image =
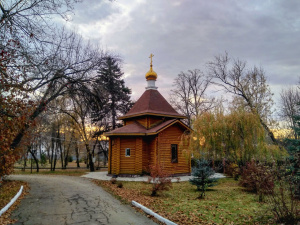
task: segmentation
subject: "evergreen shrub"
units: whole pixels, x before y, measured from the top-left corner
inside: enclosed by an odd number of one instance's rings
[[[199,159],[195,160],[195,165],[192,169],[192,174],[193,178],[189,179],[190,183],[197,186],[197,190],[201,192],[200,196],[197,198],[203,199],[205,195],[205,193],[208,187],[211,187],[216,185],[217,180],[218,179],[210,177],[212,176],[216,173],[215,172],[209,165],[209,163],[207,160],[203,159]]]

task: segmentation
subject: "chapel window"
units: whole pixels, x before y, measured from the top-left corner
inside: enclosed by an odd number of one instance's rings
[[[171,144],[171,158],[172,156],[171,161],[173,163],[178,163],[178,148],[177,144]]]
[[[130,148],[126,148],[125,151],[125,155],[126,157],[130,157]]]

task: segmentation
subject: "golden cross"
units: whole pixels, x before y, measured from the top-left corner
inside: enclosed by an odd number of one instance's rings
[[[152,67],[152,59],[154,55],[151,53],[149,57],[151,60],[150,66]]]

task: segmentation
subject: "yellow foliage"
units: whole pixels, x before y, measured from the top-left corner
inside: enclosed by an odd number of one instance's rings
[[[191,136],[191,146],[195,157],[201,157],[203,156],[207,158],[221,159],[225,158],[235,162],[243,161],[244,162],[249,161],[254,158],[257,159],[268,160],[277,159],[285,155],[286,153],[281,151],[278,146],[268,145],[266,141],[266,133],[260,122],[258,116],[252,113],[244,111],[234,111],[229,114],[225,115],[222,113],[217,113],[215,114],[207,112],[198,117],[194,122],[193,127],[194,132]]]

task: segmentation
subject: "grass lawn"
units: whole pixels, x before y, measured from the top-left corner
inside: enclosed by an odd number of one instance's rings
[[[117,184],[113,184],[109,181],[93,181],[100,185],[123,201],[129,203],[134,200],[164,217],[178,224],[274,224],[272,213],[268,209],[267,203],[259,203],[257,195],[247,192],[242,188],[238,186],[238,182],[230,178],[219,179],[218,185],[209,189],[206,193],[205,199],[197,199],[200,193],[196,191],[196,187],[187,182],[173,183],[173,189],[160,193],[158,197],[151,197],[151,184],[140,182],[122,182],[124,188],[118,188]]]
[[[38,172],[35,171],[37,170],[33,170],[31,174],[31,171],[29,170],[22,171],[19,169],[15,169],[13,174],[18,174],[22,175],[24,174],[28,175],[33,174],[42,175],[58,175],[75,176],[81,176],[86,174],[86,173],[90,171],[87,169],[68,169],[62,170],[60,169],[53,171],[43,169]]]
[[[60,164],[61,163],[57,163],[57,169],[56,167],[55,171],[50,171],[50,166],[51,165],[47,164],[43,166],[40,166],[40,168],[39,172],[36,172],[36,169],[32,169],[32,173],[31,173],[31,169],[27,167],[25,171],[23,171],[20,169],[14,169],[14,173],[12,174],[24,174],[28,175],[30,174],[50,175],[59,175],[76,176],[80,176],[84,175],[88,172],[90,172],[90,170],[86,168],[86,164],[82,163],[80,163],[80,168],[76,168],[77,165],[76,162],[69,162],[68,165],[67,169],[61,169]],[[107,168],[101,168],[100,170],[96,170],[96,172],[103,171],[107,171]],[[23,165],[15,163],[15,167],[23,167]],[[68,168],[69,166],[69,170]]]

